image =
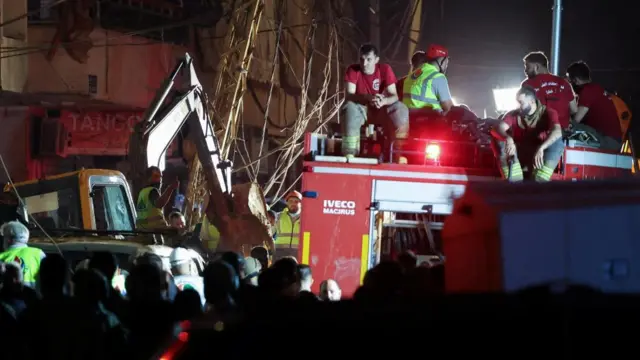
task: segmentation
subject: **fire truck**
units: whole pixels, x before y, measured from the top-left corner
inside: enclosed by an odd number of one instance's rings
[[[385,259],[393,259],[400,251],[411,250],[417,254],[420,263],[427,262],[432,265],[445,263],[440,235],[445,220],[452,212],[454,199],[462,196],[468,183],[501,181],[501,177],[491,146],[490,136],[491,120],[481,120],[441,122],[436,126],[424,119],[412,118],[410,139],[403,150],[408,159],[408,164],[391,163],[392,153],[397,150],[394,144],[379,138],[362,140],[361,153],[363,157],[347,158],[336,154],[340,141],[337,137],[312,133],[305,134],[304,157],[301,189],[303,194],[299,259],[302,263],[309,264],[316,279],[334,279],[340,284],[345,295],[352,294],[362,282],[366,271]],[[632,156],[600,150],[591,144],[568,137],[563,157],[552,179],[558,181],[572,181],[631,176]]]

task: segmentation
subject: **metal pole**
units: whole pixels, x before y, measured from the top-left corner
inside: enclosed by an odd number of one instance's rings
[[[552,9],[553,13],[552,27],[551,56],[551,67],[550,69],[551,73],[557,76],[559,71],[560,46],[561,40],[561,20],[562,4],[562,0],[554,0],[554,5]]]

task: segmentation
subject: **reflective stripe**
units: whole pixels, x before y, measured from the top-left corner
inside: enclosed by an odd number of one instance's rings
[[[632,156],[626,155],[606,153],[602,152],[585,150],[576,150],[568,148],[565,152],[565,163],[568,165],[575,165],[594,166],[626,169],[630,170],[633,166],[633,160]]]
[[[521,166],[519,162],[515,162],[512,164],[511,171],[511,176],[510,181],[522,181],[524,176]],[[505,166],[501,168],[503,177],[504,178],[506,179],[509,175],[509,166]]]
[[[407,98],[432,104],[439,104],[439,100],[437,99],[427,97],[427,92],[429,88],[430,82],[432,80],[440,73],[436,71],[430,74],[427,78],[422,81],[422,84],[420,94],[416,94],[410,93],[408,94],[404,93],[402,99]]]
[[[535,180],[538,181],[550,181],[551,178],[555,169],[545,166],[544,166],[540,169],[534,169],[533,175]]]
[[[291,246],[295,245],[297,247],[299,242],[300,220],[299,216],[293,220],[289,214],[287,209],[285,209],[280,216],[277,223],[277,236],[275,240],[275,244]]]
[[[466,182],[469,181],[492,181],[497,179],[491,176],[484,176],[457,174],[410,171],[381,170],[357,168],[327,167],[321,166],[313,166],[313,172],[316,173],[350,175],[370,176],[377,177],[399,178],[429,180],[437,180],[460,181]]]
[[[439,101],[435,99],[429,99],[425,97],[420,95],[409,94],[402,97],[405,99],[409,99],[419,101],[430,104],[434,105],[439,104]]]
[[[431,108],[435,110],[441,110],[440,102],[436,95],[433,91],[432,86],[433,79],[444,76],[436,67],[430,64],[424,64],[421,68],[413,72],[411,76],[404,81],[403,88],[403,103],[410,109]]]

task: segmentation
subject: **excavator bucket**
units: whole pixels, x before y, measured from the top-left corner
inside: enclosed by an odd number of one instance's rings
[[[251,249],[256,246],[263,246],[272,251],[276,248],[272,238],[271,229],[267,215],[267,208],[262,190],[257,183],[249,182],[251,183],[232,185],[233,200],[232,205],[233,211],[229,212],[229,217],[222,218],[216,210],[214,205],[210,204],[207,209],[207,217],[215,219],[214,223],[221,233],[221,246],[226,249],[243,253],[248,257]]]

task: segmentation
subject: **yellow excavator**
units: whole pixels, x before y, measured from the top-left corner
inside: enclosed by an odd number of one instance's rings
[[[214,132],[207,107],[206,96],[196,74],[191,57],[186,53],[162,85],[146,112],[142,121],[136,127],[130,140],[129,157],[134,178],[130,179],[134,189],[140,190],[146,180],[140,177],[150,165],[164,170],[166,151],[186,123],[189,129],[188,136],[195,146],[206,180],[209,203],[205,213],[209,222],[217,228],[221,235],[221,243],[224,248],[246,253],[253,247],[261,245],[274,250],[264,196],[258,184],[254,183],[231,185],[232,163],[221,157],[219,144]],[[41,227],[55,238],[62,234],[64,239],[77,238],[115,237],[131,241],[148,242],[148,231],[140,231],[135,228],[136,213],[133,198],[134,193],[124,175],[118,171],[94,169],[83,170],[5,186],[5,196],[17,196],[21,201],[5,201],[6,205],[20,203],[26,208],[31,228]],[[9,210],[10,219],[16,211]],[[37,230],[33,236],[39,237]]]

